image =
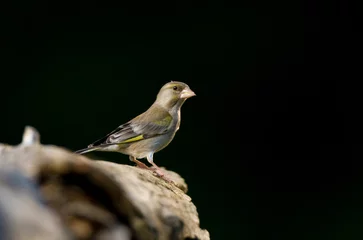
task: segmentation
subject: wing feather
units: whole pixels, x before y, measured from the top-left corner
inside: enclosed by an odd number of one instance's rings
[[[155,109],[155,106],[142,114],[117,128],[104,137],[96,141],[88,146],[89,147],[104,145],[115,144],[130,143],[153,137],[158,135],[165,134],[169,129],[172,119],[171,115],[167,111],[163,109]]]

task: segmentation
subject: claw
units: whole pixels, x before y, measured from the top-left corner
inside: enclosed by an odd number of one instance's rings
[[[160,177],[164,177],[165,175],[161,169],[157,167],[150,167],[150,168],[154,173]]]
[[[148,168],[154,172],[152,173],[154,173],[160,178],[165,180],[166,182],[175,184],[174,181],[173,181],[168,177],[166,176],[162,170],[158,167],[154,167],[156,166]]]

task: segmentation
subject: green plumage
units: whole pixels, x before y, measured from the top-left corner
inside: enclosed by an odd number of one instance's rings
[[[166,133],[173,119],[169,112],[157,105],[152,105],[147,111],[143,113],[126,123],[120,126],[104,137],[96,141],[87,147],[93,147],[102,145],[107,144],[118,144],[126,142],[130,143],[131,138],[136,140],[134,141],[140,141],[140,140],[149,138]],[[138,138],[139,136],[143,136],[142,139]]]
[[[180,110],[185,100],[196,95],[186,84],[181,82],[171,81],[163,86],[160,90],[155,101],[148,110],[127,122],[121,125],[107,135],[91,144],[85,149],[75,152],[80,154],[92,151],[114,151],[129,155],[131,160],[135,161],[139,165],[137,158],[146,158],[155,167],[157,167],[153,160],[153,154],[164,148],[171,142],[180,126]]]

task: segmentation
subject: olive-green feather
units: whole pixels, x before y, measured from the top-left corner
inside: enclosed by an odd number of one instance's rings
[[[164,134],[168,131],[173,119],[172,118],[168,111],[161,107],[156,105],[152,105],[147,111],[115,129],[114,131],[90,145],[87,147],[92,147],[107,144],[116,144],[131,143],[145,139]]]

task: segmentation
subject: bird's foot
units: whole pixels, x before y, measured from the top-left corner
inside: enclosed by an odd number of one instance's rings
[[[170,178],[166,176],[164,172],[158,167],[155,166],[148,168],[154,172],[152,173],[155,173],[159,178],[163,179],[167,182],[169,183],[173,183],[175,184]]]
[[[158,167],[152,166],[154,167],[150,167],[150,171],[151,169],[156,175],[160,177],[164,177],[165,175],[163,171]]]

